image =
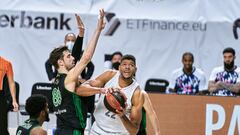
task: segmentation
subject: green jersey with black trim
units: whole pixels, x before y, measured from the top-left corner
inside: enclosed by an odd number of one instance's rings
[[[35,127],[37,127],[41,126],[37,120],[35,119],[29,119],[25,121],[24,121],[23,125],[22,125],[17,128],[16,135],[30,135],[30,131]]]
[[[57,129],[71,129],[73,130],[73,134],[76,134],[77,131],[83,132],[86,125],[86,116],[84,112],[85,110],[84,106],[82,105],[82,101],[80,97],[74,93],[71,92],[66,89],[64,85],[64,81],[66,77],[66,74],[57,73],[59,74],[57,75],[54,83],[52,89],[52,98],[54,114],[57,116]]]

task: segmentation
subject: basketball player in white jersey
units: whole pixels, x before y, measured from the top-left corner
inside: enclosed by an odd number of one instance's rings
[[[91,131],[91,135],[130,135],[136,135],[141,121],[142,115],[142,109],[144,101],[143,93],[138,84],[134,78],[134,75],[136,71],[136,61],[134,56],[130,55],[124,55],[121,60],[121,62],[119,67],[119,71],[115,71],[111,70],[105,72],[93,80],[88,81],[79,87],[77,91],[81,91],[81,89],[88,89],[92,87],[101,87],[110,88],[108,87],[119,88],[126,95],[127,99],[126,104],[127,102],[127,107],[121,110],[117,110],[117,114],[109,111],[106,108],[103,101],[105,96],[104,94],[101,95],[94,112],[95,121],[93,124]]]

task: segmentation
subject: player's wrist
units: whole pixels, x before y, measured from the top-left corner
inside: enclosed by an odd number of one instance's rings
[[[105,94],[106,93],[106,89],[104,88],[99,88],[99,92],[102,94]]]

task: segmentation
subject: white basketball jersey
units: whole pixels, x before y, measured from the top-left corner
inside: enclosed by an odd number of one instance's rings
[[[102,130],[107,133],[122,134],[127,135],[129,134],[125,127],[124,126],[119,116],[116,114],[112,112],[111,112],[107,109],[106,108],[104,104],[104,99],[105,95],[103,94],[101,94],[100,98],[96,106],[94,113],[95,121],[96,126]],[[124,88],[122,88],[122,92],[126,95],[127,99],[127,105],[126,112],[126,116],[129,118],[130,113],[132,106],[131,102],[132,96],[134,92],[139,85],[136,81],[135,79],[133,82],[133,83],[128,86]],[[118,83],[119,81],[120,72],[118,71],[113,77],[112,79],[108,81],[105,85],[106,88],[113,87],[121,88],[120,87]]]

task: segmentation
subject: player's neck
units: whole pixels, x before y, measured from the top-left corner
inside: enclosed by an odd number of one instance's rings
[[[59,66],[58,73],[63,73],[67,74],[68,72],[68,70],[66,68],[60,67]]]
[[[126,87],[132,84],[133,80],[132,78],[125,78],[122,76],[120,76],[119,79],[119,86],[122,88]]]
[[[43,124],[45,120],[44,120],[40,118],[37,119],[40,125],[42,126],[42,124]]]

